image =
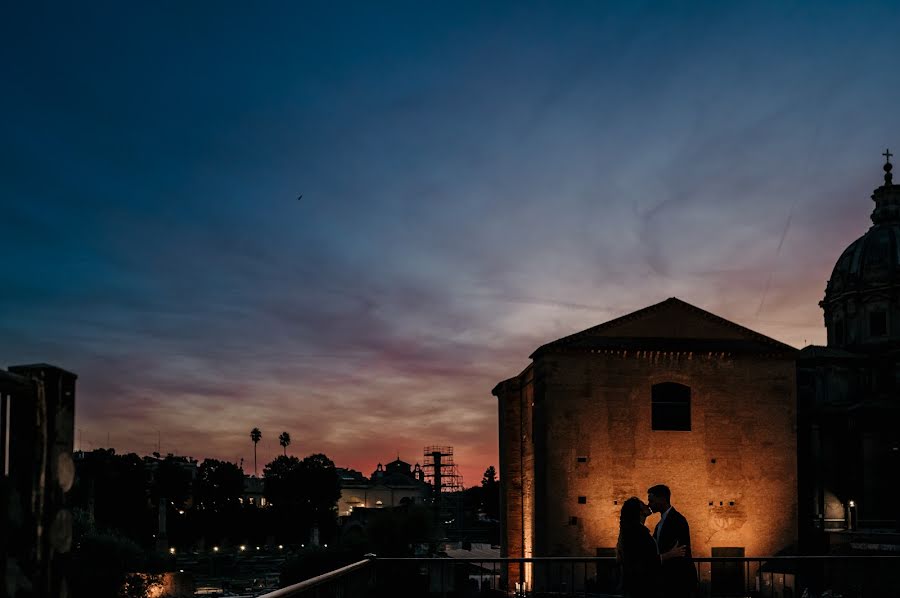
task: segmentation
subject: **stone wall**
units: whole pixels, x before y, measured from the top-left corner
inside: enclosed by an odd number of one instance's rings
[[[533,557],[534,517],[534,456],[532,410],[534,391],[532,370],[530,366],[520,376],[500,384],[494,391],[498,398],[498,416],[500,429],[501,539],[501,557]],[[530,567],[515,565],[507,573],[507,579],[523,581],[530,578]]]
[[[536,358],[535,369],[540,372],[538,405],[540,428],[536,442],[546,448],[539,452],[535,519],[544,524],[535,538],[535,555],[597,555],[597,549],[615,547],[618,531],[618,514],[623,500],[635,495],[646,501],[646,488],[664,482],[673,490],[672,502],[690,521],[694,556],[710,556],[712,547],[743,547],[747,556],[770,555],[796,542],[797,502],[795,367],[794,358],[716,353],[610,351],[594,353],[549,354]],[[691,387],[691,431],[655,431],[651,429],[651,385],[663,382],[676,382]],[[647,520],[651,530],[659,516]],[[516,546],[510,533],[509,547]]]

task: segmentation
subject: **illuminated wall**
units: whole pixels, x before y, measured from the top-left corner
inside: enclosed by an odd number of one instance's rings
[[[663,482],[672,488],[674,505],[690,520],[694,556],[710,556],[714,547],[743,548],[746,556],[771,555],[795,543],[797,531],[796,382],[794,349],[677,300],[668,301],[542,347],[535,352],[532,365],[521,374],[500,384],[493,390],[499,401],[501,472],[504,512],[504,556],[593,556],[606,553],[617,544],[619,509],[630,495],[646,500],[646,488]],[[690,388],[690,431],[653,430],[651,388],[660,383],[676,383]],[[653,515],[647,523],[651,530],[659,516]]]
[[[395,507],[406,503],[419,504],[423,502],[426,489],[425,484],[396,485],[374,484],[350,484],[341,486],[341,493],[338,503],[338,516],[347,516],[351,514],[353,508],[378,508]]]
[[[545,507],[537,517],[545,519],[545,536],[536,539],[536,548],[546,555],[596,555],[597,550],[616,546],[619,511],[624,500],[633,495],[646,500],[646,488],[661,482],[672,488],[674,506],[689,519],[694,556],[711,556],[711,547],[743,547],[747,556],[770,555],[792,544],[796,536],[797,490],[793,360],[768,357],[637,351],[612,351],[593,355],[546,357],[545,393],[543,399],[546,475],[541,486]],[[675,382],[691,388],[691,431],[653,431],[651,424],[651,386],[664,382]],[[653,515],[647,523],[652,529],[659,517]]]
[[[498,418],[500,425],[501,532],[502,536],[501,557],[533,557],[534,521],[534,449],[532,437],[533,427],[533,404],[534,392],[532,370],[530,366],[521,375],[502,383],[495,388],[494,393],[498,395]],[[506,573],[509,588],[516,583],[525,584],[530,587],[533,568],[527,564],[510,565]]]

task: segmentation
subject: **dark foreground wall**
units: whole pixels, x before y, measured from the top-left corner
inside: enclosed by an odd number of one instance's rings
[[[0,427],[4,431],[0,440],[0,464],[3,473],[0,500],[6,513],[0,543],[4,564],[0,569],[0,595],[41,598],[67,595],[64,572],[72,541],[72,514],[66,507],[66,494],[72,486],[75,472],[72,457],[74,430],[75,375],[49,364],[10,367],[8,372],[0,371]]]

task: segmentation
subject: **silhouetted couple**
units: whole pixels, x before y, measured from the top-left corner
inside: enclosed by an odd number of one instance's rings
[[[689,527],[686,518],[671,506],[671,491],[664,485],[657,485],[648,489],[648,504],[635,497],[627,499],[621,508],[619,541],[617,547],[617,556],[622,566],[624,593],[629,598],[690,598],[694,593],[698,582],[691,556]],[[651,512],[658,512],[661,516],[652,535],[644,524]]]

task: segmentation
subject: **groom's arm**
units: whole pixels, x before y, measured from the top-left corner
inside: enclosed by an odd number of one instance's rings
[[[691,558],[691,545],[689,525],[685,517],[682,514],[677,521],[675,537],[678,544],[685,547],[685,558]]]

